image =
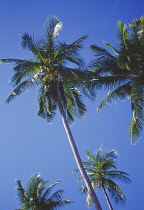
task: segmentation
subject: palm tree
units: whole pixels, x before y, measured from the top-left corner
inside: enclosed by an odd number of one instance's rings
[[[68,44],[60,42],[55,42],[55,38],[57,38],[58,34],[62,27],[62,23],[58,19],[57,17],[53,16],[49,18],[45,25],[45,35],[43,39],[36,39],[28,34],[27,33],[21,36],[22,40],[22,46],[32,52],[34,56],[34,59],[21,60],[19,59],[1,59],[0,61],[3,63],[14,63],[14,68],[15,74],[12,76],[11,83],[17,87],[14,90],[10,95],[6,101],[8,103],[18,95],[24,92],[28,87],[32,87],[36,84],[39,88],[38,101],[39,107],[38,112],[38,116],[44,118],[50,123],[56,114],[57,109],[59,109],[64,127],[71,147],[76,161],[80,171],[86,183],[87,188],[90,193],[95,204],[96,209],[101,210],[101,207],[85,171],[82,164],[75,142],[68,123],[74,122],[74,116],[81,117],[85,114],[86,108],[82,100],[82,94],[92,99],[93,99],[95,95],[93,89],[87,88],[85,86],[85,82],[88,76],[86,72],[82,71],[83,62],[79,55],[79,51],[82,46],[82,42],[88,37],[85,36],[68,45]],[[68,67],[68,63],[73,64],[73,68]],[[26,77],[26,80],[22,80]]]
[[[16,189],[18,193],[18,197],[22,206],[23,209],[28,210],[50,210],[59,209],[60,207],[64,207],[65,205],[73,203],[71,202],[73,201],[66,200],[62,200],[62,195],[64,191],[62,190],[58,190],[53,193],[52,192],[53,188],[59,183],[59,181],[55,181],[48,187],[45,186],[48,184],[48,181],[43,180],[40,176],[39,174],[36,174],[32,176],[29,181],[28,186],[26,189],[23,186],[20,180],[16,180],[16,181],[17,186]]]
[[[129,133],[132,144],[133,143],[140,138],[144,123],[144,16],[139,19],[135,19],[131,25],[129,23],[128,27],[120,21],[118,23],[118,28],[117,39],[118,37],[117,49],[111,46],[108,42],[103,42],[114,51],[116,55],[112,55],[111,53],[104,49],[95,45],[91,45],[91,48],[94,53],[95,58],[90,65],[91,75],[93,77],[91,80],[91,85],[96,88],[106,87],[109,91],[105,98],[102,100],[97,109],[97,112],[101,110],[105,106],[114,101],[119,99],[123,101],[126,97],[131,99],[131,106],[133,114],[132,120],[131,124],[129,128]]]
[[[115,180],[122,181],[126,183],[130,183],[131,182],[129,178],[128,179],[128,174],[122,171],[117,170],[116,163],[116,159],[118,156],[115,150],[111,150],[107,152],[103,153],[102,150],[102,146],[98,151],[94,157],[89,150],[86,150],[87,158],[88,158],[88,162],[83,162],[83,164],[88,175],[94,190],[98,190],[96,189],[100,188],[103,190],[108,206],[110,210],[113,210],[113,208],[108,195],[108,192],[116,204],[120,203],[124,203],[126,199],[122,191],[118,185],[113,181]],[[91,202],[91,197],[90,197],[85,184],[83,184],[81,189],[82,191],[83,192],[87,194],[87,205],[90,206]],[[79,181],[83,180],[82,176],[80,176]],[[78,170],[77,168],[74,172],[75,172],[79,171]]]

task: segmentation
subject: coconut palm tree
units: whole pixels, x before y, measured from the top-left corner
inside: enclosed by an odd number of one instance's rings
[[[16,180],[17,187],[16,188],[18,195],[18,197],[23,209],[28,210],[51,210],[58,209],[72,203],[72,201],[68,200],[62,200],[62,194],[65,192],[62,190],[58,190],[53,193],[52,192],[53,188],[60,182],[58,181],[53,182],[50,186],[46,187],[46,186],[48,183],[48,181],[43,180],[40,176],[39,174],[36,174],[32,176],[29,181],[28,186],[26,189],[23,186],[20,180]]]
[[[140,138],[144,123],[144,16],[139,19],[134,19],[133,23],[127,26],[119,21],[118,24],[118,28],[117,39],[118,37],[117,49],[111,46],[108,42],[103,42],[114,51],[116,55],[112,55],[108,50],[102,48],[95,45],[91,45],[91,48],[94,53],[95,58],[90,65],[91,75],[93,78],[91,78],[92,86],[98,89],[104,87],[109,90],[109,91],[105,98],[102,100],[97,109],[97,112],[101,110],[105,106],[114,101],[119,99],[123,101],[126,97],[131,99],[131,106],[133,114],[132,120],[131,124],[129,128],[129,133],[132,144],[133,143]]]
[[[83,164],[88,175],[94,190],[98,190],[96,189],[100,188],[103,190],[108,206],[110,210],[113,210],[113,208],[109,198],[109,194],[117,205],[119,203],[124,203],[126,199],[122,191],[118,185],[116,184],[114,180],[123,181],[121,182],[129,183],[131,182],[129,178],[128,179],[128,174],[122,171],[117,170],[116,163],[116,159],[118,156],[116,151],[115,150],[111,150],[107,152],[102,152],[102,148],[101,146],[94,157],[89,150],[86,150],[87,158],[88,158],[88,162],[83,162]],[[83,184],[81,189],[82,191],[83,192],[87,194],[87,205],[90,206],[91,202],[92,201],[88,191],[87,192],[86,186],[87,185]],[[77,180],[79,181],[83,180],[82,176]],[[78,170],[77,168],[74,172],[75,172],[79,171]]]
[[[57,17],[53,16],[49,18],[45,25],[45,35],[43,39],[36,39],[28,34],[26,32],[22,37],[22,46],[32,52],[35,58],[26,60],[16,59],[1,59],[1,63],[14,63],[14,68],[15,74],[12,76],[11,83],[17,87],[14,90],[10,95],[6,101],[8,103],[18,95],[24,92],[27,88],[32,87],[35,85],[39,87],[38,102],[39,106],[38,111],[38,116],[44,118],[50,123],[56,114],[57,109],[59,109],[62,119],[63,124],[71,147],[76,161],[81,173],[84,178],[87,187],[94,201],[95,206],[98,210],[101,209],[99,202],[95,194],[85,171],[82,164],[73,136],[70,129],[69,124],[74,121],[74,116],[81,117],[85,114],[86,110],[85,104],[82,101],[82,94],[92,99],[94,98],[94,93],[93,89],[87,88],[85,86],[85,82],[88,76],[82,69],[83,64],[82,60],[79,55],[79,51],[82,46],[82,42],[88,37],[86,36],[79,39],[68,45],[64,42],[56,42],[55,40],[58,36],[58,34],[62,27],[62,23],[58,19]]]

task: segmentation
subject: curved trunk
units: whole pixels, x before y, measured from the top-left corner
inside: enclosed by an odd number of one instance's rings
[[[110,201],[104,186],[102,183],[102,188],[107,202],[108,206],[110,210],[113,210],[113,208]]]
[[[83,166],[78,150],[76,145],[71,131],[68,123],[66,117],[65,112],[63,106],[63,104],[61,100],[61,97],[58,86],[57,88],[58,98],[58,105],[62,119],[63,124],[69,141],[73,154],[77,164],[79,170],[83,178],[89,193],[91,197],[93,202],[96,209],[97,210],[102,210],[101,206],[97,197],[92,187],[91,183]]]

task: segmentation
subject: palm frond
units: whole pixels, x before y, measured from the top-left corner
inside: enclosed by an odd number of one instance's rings
[[[129,177],[128,179],[129,174],[125,172],[116,170],[111,170],[106,172],[106,176],[108,176],[112,178],[112,179],[116,179],[121,181],[127,184],[131,183],[131,181]]]
[[[135,143],[136,140],[139,139],[143,128],[144,120],[144,85],[143,80],[136,80],[133,82],[131,94],[132,106],[133,115],[132,122],[129,129],[129,134],[133,145],[134,142]]]
[[[52,193],[50,192],[52,192],[54,187],[59,183],[58,179],[57,181],[55,181],[51,184],[50,185],[45,191],[41,197],[40,201],[42,202],[46,200],[47,198],[51,200],[51,199],[47,197]],[[48,183],[48,182],[47,181],[47,183]]]
[[[128,37],[127,28],[125,24],[122,23],[124,22],[118,21],[118,25],[117,23],[118,28],[117,32],[118,42],[119,51],[123,50],[126,46],[127,48],[128,41]]]
[[[113,76],[97,76],[92,79],[91,80],[89,83],[89,85],[93,88],[100,89],[105,88],[109,90],[113,89],[128,82],[129,80],[126,76],[120,75],[117,76],[117,75]]]
[[[113,50],[119,55],[119,51],[107,42],[105,41],[102,42]]]
[[[38,116],[39,116],[47,120],[48,123],[51,123],[52,120],[56,114],[56,110],[57,106],[55,102],[54,98],[52,94],[50,94],[53,89],[52,90],[50,85],[50,88],[45,89],[45,86],[42,86],[39,91],[38,100]]]
[[[28,195],[26,191],[23,187],[21,182],[22,181],[17,179],[15,180],[17,187],[16,188],[18,196],[19,199],[21,204],[26,200],[28,199]]]
[[[92,45],[90,46],[92,51],[94,52],[94,56],[96,57],[97,63],[102,63],[106,61],[111,60],[109,61],[115,60],[115,57],[111,55],[108,51],[102,48],[97,46],[98,45]],[[90,66],[92,67],[90,68],[94,68],[95,67],[93,61]]]
[[[23,39],[21,43],[23,48],[25,49],[25,48],[31,51],[32,51],[33,55],[35,55],[35,56],[37,59],[42,61],[43,59],[43,57],[39,49],[39,42],[40,42],[39,40],[35,40],[35,38],[31,36],[27,33],[23,34],[25,35],[21,35],[22,40]]]
[[[125,196],[118,185],[110,179],[106,181],[105,182],[105,187],[108,191],[110,195],[116,204],[125,204],[126,199]]]
[[[18,85],[21,81],[22,83],[23,78],[34,75],[37,75],[41,73],[38,73],[40,68],[40,64],[36,62],[30,61],[26,61],[22,63],[15,66],[14,69],[17,72],[11,77],[10,82],[11,84],[15,86],[16,85]]]
[[[38,74],[36,75],[35,75],[32,77],[26,80],[16,87],[7,99],[6,102],[7,103],[8,103],[12,100],[16,98],[15,97],[21,94],[25,91],[28,90],[29,87],[33,87],[35,82],[36,82],[37,78],[38,78]]]
[[[64,42],[58,42],[58,44],[56,46],[56,51],[54,57],[55,62],[56,60],[61,61],[61,62],[65,60],[65,61],[67,60],[71,63],[73,63],[79,66],[80,67],[84,66],[83,65],[83,60],[80,56],[79,54],[79,50],[81,49],[83,41],[87,38],[87,36],[83,36],[85,37],[80,38],[71,44],[67,44]]]
[[[116,100],[119,99],[123,100],[129,96],[130,96],[131,92],[131,82],[129,82],[119,87],[110,93],[108,93],[108,95],[102,100],[97,109],[97,112],[99,112],[103,107],[108,105],[109,104],[110,104]]]
[[[5,63],[15,63],[17,65],[22,63],[26,61],[24,60],[18,59],[14,59],[8,58],[10,59],[0,59],[0,62],[4,64]]]

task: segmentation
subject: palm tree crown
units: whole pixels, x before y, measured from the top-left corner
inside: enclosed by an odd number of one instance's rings
[[[144,16],[139,19],[135,19],[132,24],[128,27],[119,21],[118,24],[118,31],[117,35],[118,39],[118,47],[117,49],[111,46],[108,42],[103,42],[117,54],[115,56],[111,54],[106,50],[102,48],[95,45],[91,45],[91,49],[92,49],[95,55],[95,60],[93,60],[90,66],[91,71],[91,75],[93,76],[92,82],[92,86],[97,87],[95,88],[100,88],[104,87],[112,91],[108,93],[106,97],[102,100],[97,109],[97,112],[109,103],[111,103],[115,100],[119,99],[123,100],[126,98],[131,98],[131,104],[133,115],[132,121],[129,130],[129,132],[132,143],[136,140],[140,138],[144,123]]]
[[[108,196],[107,192],[108,192],[116,204],[119,203],[124,203],[126,199],[123,193],[120,188],[114,181],[115,180],[122,181],[126,183],[127,183],[131,182],[129,178],[128,179],[128,174],[122,171],[117,170],[116,163],[116,159],[118,156],[116,151],[115,150],[111,150],[107,152],[102,152],[102,147],[99,147],[101,148],[97,151],[96,155],[92,155],[90,151],[86,149],[87,159],[88,157],[88,162],[83,162],[83,164],[88,175],[92,185],[96,191],[99,187],[103,190],[110,209],[113,209]],[[83,184],[81,189],[83,193],[87,193],[87,205],[90,206],[91,202],[91,198],[85,186],[85,184]],[[81,175],[78,181],[79,181],[83,180],[82,179]],[[77,169],[73,171],[75,172],[76,171],[77,173],[78,169]]]
[[[29,181],[28,186],[25,190],[25,187],[24,189],[20,180],[16,180],[17,187],[16,188],[16,189],[18,193],[18,197],[20,201],[20,203],[25,210],[50,210],[59,209],[59,208],[71,203],[72,203],[72,201],[66,200],[62,200],[62,195],[64,191],[62,190],[58,190],[53,193],[51,193],[53,189],[59,182],[60,181],[56,181],[52,183],[49,187],[46,187],[48,181],[44,181],[40,176],[39,174],[36,174],[32,176]]]
[[[82,117],[86,111],[86,107],[82,101],[80,92],[82,92],[89,97],[93,98],[94,94],[93,89],[84,88],[84,82],[87,76],[81,69],[83,64],[82,60],[79,55],[79,50],[82,46],[82,42],[88,37],[85,36],[68,45],[69,44],[54,41],[57,37],[60,30],[63,24],[54,16],[50,17],[45,24],[45,35],[43,39],[36,39],[32,36],[27,33],[21,36],[22,40],[22,47],[27,49],[33,53],[34,59],[21,60],[19,59],[1,59],[1,63],[14,63],[14,69],[15,73],[11,79],[11,83],[16,87],[6,101],[8,103],[18,95],[25,91],[28,87],[32,87],[35,84],[39,86],[39,90],[38,101],[39,106],[38,115],[44,118],[50,123],[56,113],[57,106],[58,102],[58,89],[62,101],[67,118],[70,122],[74,121],[73,116]],[[66,66],[71,63],[79,68],[70,68]],[[27,80],[23,81],[24,77]]]

